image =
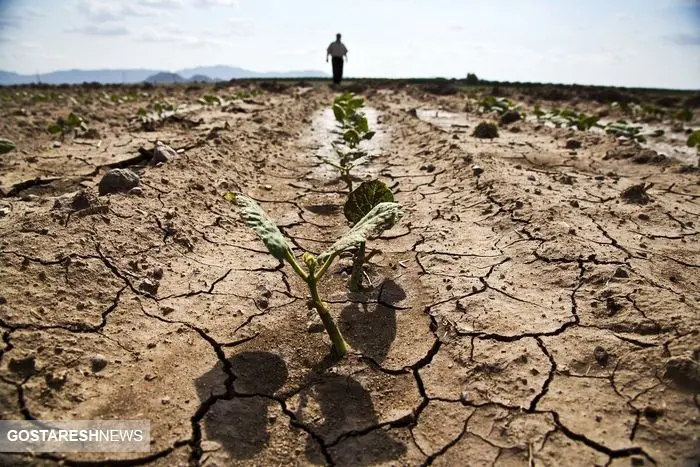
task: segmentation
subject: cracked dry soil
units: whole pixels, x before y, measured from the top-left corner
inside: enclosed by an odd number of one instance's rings
[[[378,251],[367,274],[373,285],[363,293],[346,292],[347,259],[335,264],[322,290],[353,351],[342,361],[333,361],[325,333],[310,332],[304,284],[267,254],[222,194],[236,188],[256,198],[298,249],[319,253],[347,228],[342,213],[345,186],[314,157],[328,145],[328,129],[315,123],[334,96],[325,86],[290,87],[256,97],[234,113],[215,108],[194,110],[191,128],[169,123],[155,132],[138,132],[125,123],[136,107],[101,114],[101,143],[68,140],[58,149],[38,131],[32,140],[16,132],[26,151],[5,155],[0,171],[7,215],[0,219],[0,328],[0,407],[3,419],[150,419],[152,453],[3,455],[3,463],[36,465],[310,465],[695,465],[700,458],[699,421],[700,184],[697,170],[680,170],[680,163],[636,163],[615,154],[642,150],[604,135],[548,128],[532,122],[514,122],[490,142],[469,135],[481,117],[466,113],[466,125],[437,125],[411,109],[439,108],[460,113],[464,95],[433,96],[415,87],[371,88],[364,94],[376,115],[379,142],[373,161],[357,173],[385,180],[408,211],[403,223],[367,245]],[[94,193],[106,165],[121,163],[139,172],[144,195],[85,196],[95,209],[79,216],[69,208],[78,189]],[[184,151],[162,166],[146,165],[136,150],[158,139]],[[627,187],[652,182],[647,205],[628,203],[620,195]],[[43,111],[55,118],[67,109],[44,105]],[[571,137],[583,143],[577,151],[564,148]],[[7,117],[5,132],[25,117]],[[484,168],[477,179],[471,164]]]

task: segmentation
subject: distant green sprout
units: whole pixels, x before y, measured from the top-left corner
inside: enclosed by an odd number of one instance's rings
[[[16,149],[16,147],[15,143],[9,140],[0,138],[0,155],[3,155],[15,149]]]
[[[674,117],[678,120],[685,122],[691,122],[693,119],[693,115],[692,111],[687,108],[684,108],[676,113]]]
[[[262,93],[258,90],[248,91],[242,90],[244,91],[239,91],[235,93],[231,96],[231,100],[235,100],[248,99],[259,95]]]
[[[346,218],[350,223],[355,224],[359,222],[376,206],[381,203],[394,203],[394,196],[392,192],[384,182],[376,180],[361,183],[356,189],[349,194],[344,207],[344,214]],[[353,267],[349,283],[349,289],[354,292],[362,290],[362,282],[363,266],[366,261],[365,254],[365,242],[363,241],[356,248],[353,259]]]
[[[624,120],[618,120],[618,121],[610,123],[604,127],[606,133],[608,134],[642,143],[646,142],[648,137],[659,137],[665,134],[663,130],[659,129],[647,132],[642,132],[642,126],[629,124]]]
[[[78,136],[80,133],[85,132],[89,129],[86,120],[77,114],[71,112],[66,119],[59,117],[56,122],[48,126],[47,131],[54,135],[60,135],[61,140],[64,140],[66,134],[74,133],[74,136]]]
[[[695,147],[699,155],[700,155],[700,130],[695,130],[688,138],[686,143],[688,147]]]
[[[157,101],[151,105],[152,111],[150,111],[146,108],[142,107],[138,109],[136,118],[141,124],[144,129],[149,130],[154,130],[157,123],[174,114],[177,108],[175,104],[167,100],[160,100],[162,101]]]
[[[347,353],[348,347],[327,306],[319,294],[318,284],[335,259],[341,252],[357,247],[368,239],[377,237],[385,230],[396,224],[404,214],[399,203],[387,202],[379,203],[361,219],[342,237],[328,249],[316,257],[308,252],[303,253],[302,262],[306,265],[306,270],[300,265],[292,252],[291,246],[278,228],[254,200],[246,196],[229,192],[224,197],[241,207],[241,217],[263,242],[272,256],[282,262],[288,262],[296,274],[307,284],[311,298],[311,304],[317,311],[331,340],[334,351],[339,358]]]
[[[477,108],[483,112],[481,113],[496,112],[500,116],[512,111],[519,112],[521,107],[520,105],[515,103],[509,99],[503,97],[499,98],[492,96],[486,96],[477,101]]]
[[[220,106],[224,105],[224,101],[221,97],[214,95],[206,94],[199,99],[198,98],[198,102],[206,106]]]
[[[320,157],[323,162],[338,169],[340,173],[340,178],[348,185],[348,190],[352,192],[352,177],[350,173],[353,168],[366,162],[369,157],[367,153],[359,148],[360,143],[374,138],[375,132],[370,130],[367,117],[360,111],[364,105],[364,99],[356,96],[350,92],[346,92],[334,99],[332,110],[335,118],[342,133],[342,145],[333,144],[333,148],[338,158],[337,163],[325,157]]]

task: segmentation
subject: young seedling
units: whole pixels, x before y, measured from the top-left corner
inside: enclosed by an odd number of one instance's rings
[[[60,135],[60,139],[64,140],[66,134],[73,133],[76,137],[79,133],[88,131],[87,122],[81,117],[71,112],[66,119],[59,117],[54,124],[49,125],[47,129],[49,133],[56,135]]]
[[[323,162],[338,169],[340,173],[340,178],[348,185],[348,190],[352,192],[352,179],[350,172],[353,168],[367,161],[368,153],[359,148],[360,142],[370,140],[376,132],[370,131],[367,117],[359,111],[364,105],[364,100],[347,92],[335,98],[332,108],[334,115],[342,134],[341,146],[333,143],[333,148],[338,158],[337,162],[332,161],[325,157],[320,157]]]
[[[344,214],[346,218],[350,223],[355,224],[359,222],[376,206],[381,203],[394,203],[394,195],[385,183],[376,179],[372,181],[364,182],[356,189],[350,193],[344,207]],[[366,260],[365,253],[365,242],[363,241],[356,248],[353,259],[353,266],[349,284],[350,291],[357,292],[362,289],[362,282],[363,266]]]
[[[263,242],[272,256],[282,262],[288,262],[296,274],[307,284],[311,298],[311,303],[318,313],[331,340],[334,351],[339,358],[347,353],[347,345],[330,312],[327,305],[322,299],[318,289],[318,284],[340,252],[357,247],[368,239],[374,238],[397,223],[403,215],[401,207],[398,203],[384,202],[378,204],[355,224],[349,231],[329,248],[318,256],[305,252],[302,257],[306,270],[297,261],[290,245],[277,227],[255,201],[246,196],[228,192],[224,198],[236,203],[241,209],[241,217]]]

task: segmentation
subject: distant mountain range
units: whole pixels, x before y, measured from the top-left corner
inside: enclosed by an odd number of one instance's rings
[[[316,70],[309,70],[278,72],[258,72],[241,68],[222,65],[183,69],[173,72],[154,69],[121,69],[83,70],[75,69],[58,71],[35,75],[26,75],[0,70],[0,85],[30,84],[39,82],[46,84],[80,84],[86,82],[97,82],[105,84],[139,83],[144,81],[154,83],[206,82],[223,81],[238,78],[298,78],[325,77],[329,74]]]

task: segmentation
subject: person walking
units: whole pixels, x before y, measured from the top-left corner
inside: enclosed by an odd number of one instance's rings
[[[332,62],[333,78],[333,82],[335,85],[339,85],[342,79],[343,73],[343,68],[344,60],[347,61],[347,49],[341,41],[341,34],[339,33],[335,35],[337,39],[328,46],[327,51],[326,62],[328,62],[328,58],[330,55]]]

